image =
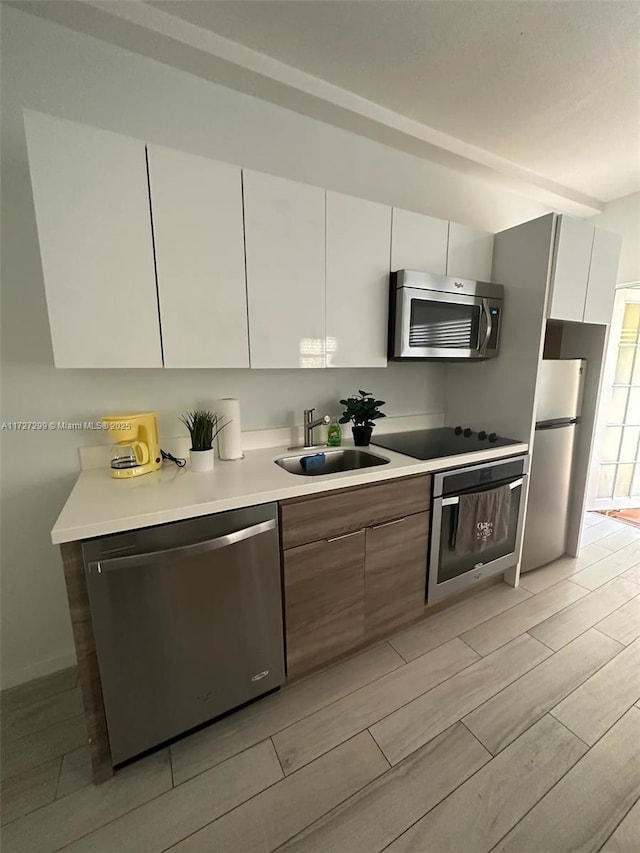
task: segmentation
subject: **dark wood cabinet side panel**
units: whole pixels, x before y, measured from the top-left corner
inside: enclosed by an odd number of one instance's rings
[[[297,677],[344,653],[362,642],[364,630],[364,568],[365,532],[361,531],[333,542],[324,540],[286,551],[283,556],[284,572],[285,617],[288,679]]]
[[[365,636],[368,637],[390,632],[418,618],[424,612],[429,531],[429,512],[423,512],[377,527],[366,529],[365,589]]]
[[[100,675],[99,671],[81,546],[79,542],[63,543],[60,548],[63,561],[65,578],[78,666],[78,679],[83,702],[93,774],[93,780],[96,784],[106,780],[113,776],[113,772]]]
[[[282,547],[288,549],[319,540],[337,536],[401,517],[426,511],[429,507],[431,482],[431,475],[419,475],[354,488],[342,489],[311,497],[288,500],[281,503]]]

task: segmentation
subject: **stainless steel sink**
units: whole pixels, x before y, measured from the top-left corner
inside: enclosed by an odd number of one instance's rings
[[[299,454],[288,456],[274,460],[276,464],[292,474],[307,476],[318,476],[367,468],[390,463],[388,459],[378,456],[364,450],[347,448],[343,449],[334,449],[328,448],[324,450],[311,450]],[[317,453],[323,453],[325,457],[324,463],[317,468],[303,469],[301,460],[306,457],[313,456]]]

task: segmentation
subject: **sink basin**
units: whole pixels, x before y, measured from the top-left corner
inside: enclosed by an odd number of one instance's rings
[[[347,448],[348,449],[334,449],[328,448],[324,450],[318,451],[311,450],[295,455],[285,457],[274,460],[276,464],[293,474],[307,476],[318,476],[367,468],[386,464],[390,461],[364,450]],[[319,452],[324,453],[325,461],[323,465],[309,470],[303,470],[300,460]]]

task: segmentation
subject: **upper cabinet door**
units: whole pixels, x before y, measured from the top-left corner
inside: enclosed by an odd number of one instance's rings
[[[448,231],[449,225],[447,221],[400,209],[393,208],[392,233],[391,270],[410,269],[438,274],[446,274]]]
[[[165,367],[177,368],[228,368],[249,367],[241,172],[240,168],[157,146],[149,146],[148,151],[149,174]]]
[[[326,348],[327,367],[387,367],[387,325],[390,263],[391,207],[328,191],[326,201]]]
[[[587,293],[584,311],[584,322],[598,324],[609,324],[612,318],[621,242],[620,235],[595,228],[588,280]]]
[[[255,368],[308,368],[325,367],[325,193],[323,189],[260,173],[243,170],[247,277],[251,366]]]
[[[59,367],[109,368],[120,367],[162,367],[162,360],[144,142],[25,110],[26,137],[55,365]]]
[[[559,217],[556,238],[554,262],[552,276],[552,286],[548,316],[553,319],[583,322],[591,253],[594,234],[594,226],[583,220],[563,215]]]
[[[494,237],[492,233],[477,230],[455,222],[451,222],[449,228],[449,237],[447,261],[447,275],[461,278],[487,282],[491,281]]]

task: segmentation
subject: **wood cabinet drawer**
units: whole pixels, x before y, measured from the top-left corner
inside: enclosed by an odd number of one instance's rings
[[[281,539],[283,550],[319,540],[326,539],[402,517],[426,511],[429,507],[431,480],[431,475],[418,475],[369,485],[333,491],[317,496],[292,499],[281,503]]]
[[[424,612],[429,531],[429,512],[425,512],[366,529],[365,569],[365,634],[367,638],[388,633],[420,617]]]
[[[365,531],[361,531],[330,541],[324,540],[288,550],[284,554],[284,588],[288,678],[298,677],[347,651],[362,642],[364,630],[364,575]]]

